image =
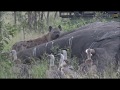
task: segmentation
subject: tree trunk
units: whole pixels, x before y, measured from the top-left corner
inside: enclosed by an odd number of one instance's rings
[[[44,12],[43,13],[42,11],[40,20],[43,20],[43,16]]]
[[[57,12],[55,12],[54,19],[55,20],[57,16]]]
[[[17,19],[16,21],[17,14],[16,16],[17,12],[15,10],[14,13],[14,24],[16,27]]]
[[[17,12],[17,18],[20,23],[22,21],[22,17],[21,12]]]
[[[1,53],[3,49],[3,44],[4,46],[3,42],[1,42],[3,38],[2,31],[2,12],[0,10],[0,49]]]
[[[0,36],[2,33],[2,19],[1,21],[2,17],[2,12],[0,12]]]
[[[49,27],[49,12],[48,10],[47,17],[47,24]]]
[[[30,31],[32,28],[32,19],[31,15],[32,17],[32,12],[30,10],[28,13],[28,27]]]
[[[34,30],[37,30],[37,12],[34,12]]]
[[[45,13],[43,13],[45,20],[47,20],[46,15],[45,17]]]
[[[42,13],[38,12],[39,19],[40,21],[40,14]]]
[[[42,32],[43,29],[43,18],[44,12],[41,12],[40,24],[40,28]]]

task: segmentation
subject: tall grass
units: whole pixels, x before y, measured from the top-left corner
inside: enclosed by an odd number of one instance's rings
[[[60,17],[58,20],[54,21],[52,20],[54,19],[50,18],[50,22],[52,22],[52,24],[50,24],[56,26],[61,25],[64,31],[66,31],[66,32],[77,28],[85,25],[89,23],[91,23],[97,21],[107,22],[109,20],[107,20],[103,18],[98,19],[97,17],[93,18],[90,19],[89,17],[88,19],[82,18],[75,20],[64,19],[64,22]],[[42,36],[43,35],[42,33],[34,32],[26,33],[25,35],[25,39],[23,38],[24,36],[23,32],[21,31],[17,33],[16,34],[16,35],[9,40],[8,39],[8,44],[4,44],[4,51],[8,51],[11,50],[12,45],[16,42],[23,40],[28,40],[37,38]],[[17,78],[17,77],[14,73],[13,75],[12,69],[13,65],[12,61],[11,63],[9,58],[0,58],[0,78]],[[48,63],[47,59],[45,60],[43,60],[35,65],[34,64],[31,70],[30,69],[30,73],[31,73],[33,78],[46,78],[45,74],[47,69],[48,69]],[[75,67],[73,68],[77,69],[78,63],[76,60],[74,60],[70,63]],[[44,33],[48,32],[46,31],[48,26],[47,25],[44,29],[46,32]],[[105,78],[107,78],[110,76],[106,74],[105,73]],[[112,78],[116,78],[115,73],[114,75],[113,73]]]

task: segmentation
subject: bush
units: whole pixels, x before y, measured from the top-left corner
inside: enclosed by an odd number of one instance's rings
[[[21,40],[21,39],[17,37],[20,36],[24,36],[20,33],[22,25],[25,25],[24,27],[27,28],[26,25],[28,24],[25,22],[21,24],[21,25],[17,26],[9,24],[4,24],[4,26],[2,28],[3,33],[0,37],[0,51],[9,51],[14,43]],[[96,22],[94,21],[99,21],[106,22],[112,20],[110,19],[106,19],[98,16],[100,16],[99,12],[96,17],[92,18],[81,18],[73,20],[67,19],[57,18],[55,21],[52,16],[49,21],[50,21],[50,24],[49,25],[53,25],[57,27],[59,25],[61,25],[63,29],[63,30],[67,32],[75,29],[85,25],[89,23]],[[11,69],[13,65],[14,64],[10,62],[9,58],[5,57],[0,54],[0,78],[16,78],[16,75],[13,74],[11,70]],[[31,70],[31,73],[34,79],[35,78],[45,78],[45,73],[48,68],[48,64],[47,59],[42,58],[44,59],[39,63],[36,66],[35,64]],[[38,25],[38,31],[43,32],[48,32],[48,26],[46,23],[46,20],[41,21],[43,22],[37,21],[39,22]],[[71,62],[71,63],[77,71],[78,61],[75,60],[77,59],[75,58],[72,59],[76,59],[72,61]],[[32,32],[32,36],[37,36],[38,33],[37,32],[35,33]],[[27,36],[25,37],[27,37],[31,34],[27,34]],[[30,39],[34,38],[30,36]],[[27,33],[26,29],[25,30]],[[34,29],[33,31],[35,31]],[[70,53],[69,54],[70,56]]]

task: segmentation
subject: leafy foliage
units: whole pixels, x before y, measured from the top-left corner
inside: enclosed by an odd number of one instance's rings
[[[34,28],[35,20],[36,20],[35,17],[34,12],[32,12],[29,18],[31,18],[31,22],[30,22],[32,26],[30,27],[28,23],[29,19],[28,18],[28,12],[17,12],[16,23],[17,21],[16,26],[14,23],[13,25],[14,19],[12,12],[4,12],[2,15],[2,20],[0,20],[0,25],[2,26],[0,32],[1,30],[0,37],[0,78],[17,78],[17,77],[12,71],[13,64],[14,63],[10,62],[10,58],[5,55],[1,54],[2,51],[9,51],[14,43],[18,41],[23,40],[18,36],[24,37],[22,36],[31,37],[27,39],[33,39],[33,36],[37,36],[36,37],[40,36],[38,32],[43,33],[47,32],[49,25],[57,27],[59,25],[61,25],[63,30],[67,32],[75,29],[85,25],[89,23],[96,22],[94,21],[99,21],[106,22],[111,20],[115,20],[119,21],[120,19],[114,19],[111,17],[105,18],[101,17],[102,13],[98,12],[97,12],[95,17],[91,18],[86,18],[68,19],[63,19],[59,17],[58,16],[55,20],[54,17],[54,13],[52,12],[49,17],[49,24],[50,25],[46,24],[48,20],[47,20],[45,11],[42,19],[42,16],[38,16],[41,15],[41,11],[40,14],[39,13],[38,11],[37,15],[37,29]],[[41,61],[39,60],[37,60],[41,62],[37,62],[37,64],[33,66],[31,70],[30,70],[33,77],[34,78],[45,78],[45,73],[48,68],[48,62],[46,57],[43,57]],[[78,62],[75,57],[74,57],[72,61],[71,60],[71,65],[73,65],[75,69],[76,70],[77,70]],[[55,47],[52,49],[54,53],[58,53],[58,47]],[[68,56],[72,55],[71,54],[70,50],[68,48]],[[106,73],[106,76],[104,77],[109,77]],[[24,31],[25,32],[21,34],[22,31]],[[3,17],[6,16],[5,18]],[[114,75],[113,77],[115,77]],[[7,23],[8,22],[10,23]],[[33,33],[34,32],[36,33]],[[28,34],[25,34],[26,33]],[[26,35],[23,35],[24,34]]]

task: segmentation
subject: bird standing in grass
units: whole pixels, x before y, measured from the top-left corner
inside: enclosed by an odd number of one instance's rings
[[[95,52],[95,51],[96,50],[92,49],[89,48],[85,50],[86,54],[87,54],[87,58],[84,63],[83,63],[79,66],[78,73],[79,71],[82,76],[86,75],[87,77],[89,76],[92,77],[90,76],[94,77],[98,77],[97,74],[97,69],[96,65],[93,64],[93,61],[91,57],[92,57]]]
[[[16,50],[11,50],[10,55],[12,57],[12,61],[17,64],[21,63],[21,61],[22,60],[18,59]]]
[[[70,59],[68,59],[68,55],[66,50],[62,50],[62,54],[64,55],[64,61],[68,64],[70,64]]]
[[[26,64],[22,64],[21,60],[17,58],[17,54],[16,50],[12,50],[11,53],[13,64],[12,70],[14,74],[17,74],[17,78],[29,78],[30,77],[30,73],[29,72],[30,66]]]
[[[66,50],[62,50],[62,53],[64,54],[60,54],[60,58],[59,69],[60,70],[62,75],[61,74],[62,78],[78,78],[78,75],[74,70],[73,66],[69,65],[68,66],[67,60],[68,62],[67,55],[67,51]]]
[[[49,62],[50,60],[49,68],[50,69],[46,71],[46,78],[60,78],[61,76],[60,75],[60,71],[58,70],[56,65],[54,64],[55,58],[53,54],[49,54],[51,55],[47,55],[50,57]]]

